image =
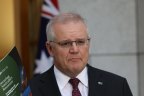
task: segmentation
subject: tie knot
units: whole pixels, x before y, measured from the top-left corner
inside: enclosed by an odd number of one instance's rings
[[[73,78],[69,80],[70,84],[72,85],[73,89],[77,88],[80,81],[78,78]]]

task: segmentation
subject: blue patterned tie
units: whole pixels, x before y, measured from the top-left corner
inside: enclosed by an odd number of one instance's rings
[[[72,92],[72,96],[81,96],[81,94],[78,88],[78,83],[79,85],[80,80],[76,78],[73,78],[69,80],[69,81],[73,88]]]

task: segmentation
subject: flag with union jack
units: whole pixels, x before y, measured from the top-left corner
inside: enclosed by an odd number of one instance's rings
[[[46,38],[46,26],[49,21],[51,18],[59,13],[59,9],[58,2],[57,0],[44,0],[43,3],[41,11],[41,17],[40,32],[39,37],[38,50],[35,62],[35,66],[36,65],[34,70],[34,74],[40,74],[44,72],[49,69],[52,65],[52,57],[50,57],[49,53],[47,51],[45,46]]]

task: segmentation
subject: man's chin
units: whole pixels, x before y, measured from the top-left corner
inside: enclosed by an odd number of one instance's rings
[[[82,66],[80,64],[76,64],[71,67],[73,71],[74,71],[78,72],[82,70]]]

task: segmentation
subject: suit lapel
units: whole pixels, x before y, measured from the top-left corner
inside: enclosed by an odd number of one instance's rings
[[[88,78],[89,82],[88,80],[89,85],[89,89],[88,96],[105,96],[102,94],[104,94],[102,90],[104,90],[104,84],[102,83],[104,83],[102,79],[102,76],[99,71],[95,69],[88,65]]]
[[[49,71],[48,73],[47,71],[47,74],[41,78],[42,86],[40,88],[41,92],[43,95],[41,96],[61,96],[61,94],[58,87],[54,73],[53,68],[53,66]]]

